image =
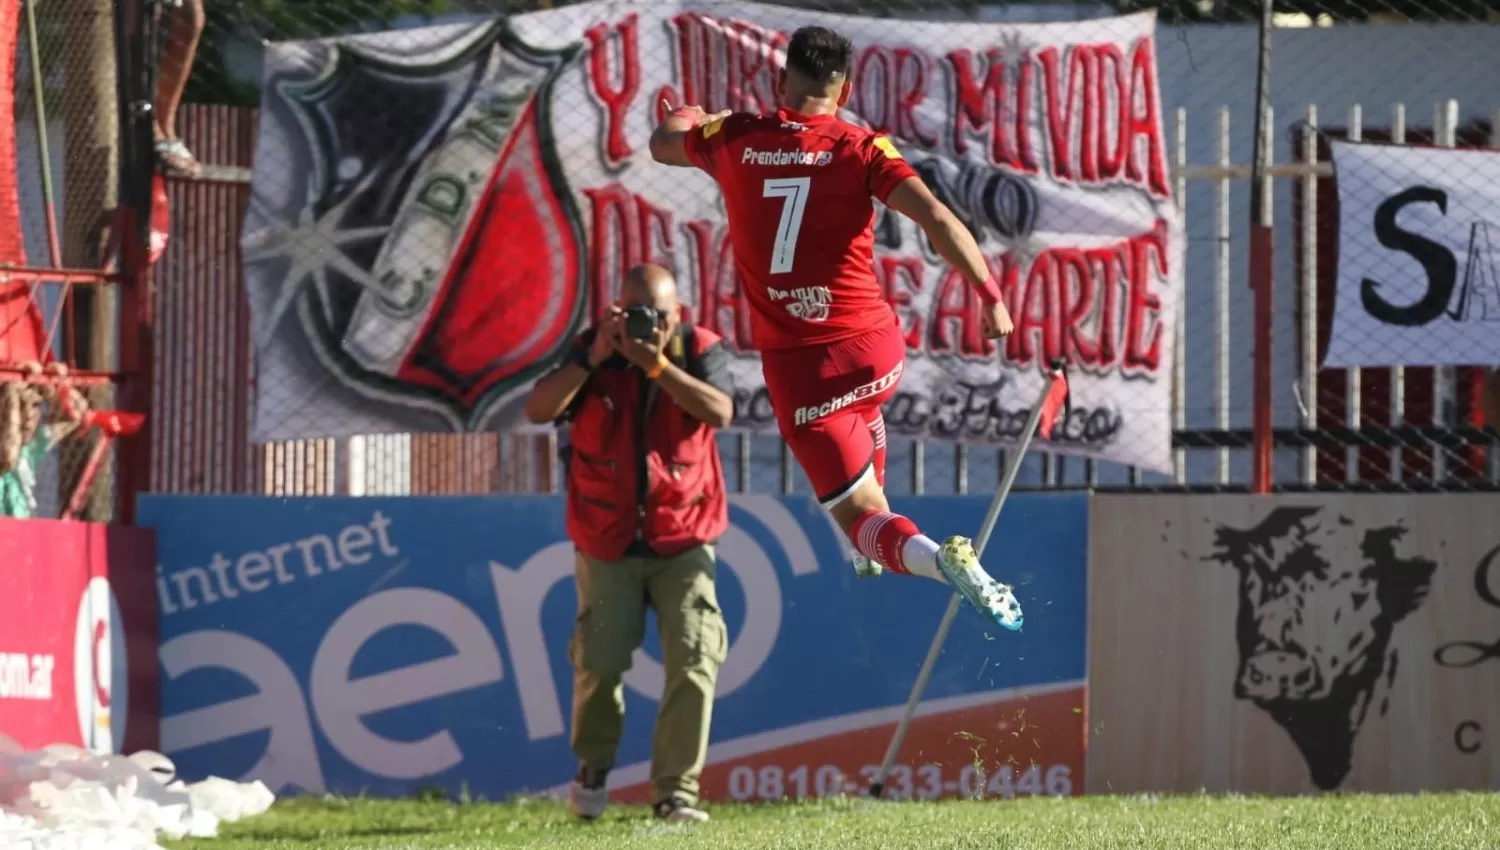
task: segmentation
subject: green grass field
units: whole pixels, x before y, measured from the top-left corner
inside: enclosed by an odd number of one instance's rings
[[[860,850],[979,848],[986,850],[1050,850],[1066,848],[1184,848],[1243,848],[1247,850],[1303,850],[1388,848],[1402,850],[1500,850],[1500,794],[1449,794],[1413,796],[1335,796],[1299,798],[1187,797],[1105,797],[978,802],[900,803],[852,799],[776,805],[712,807],[713,823],[696,826],[666,825],[650,820],[645,809],[616,807],[600,823],[579,824],[557,803],[462,804],[409,800],[295,799],[280,802],[266,815],[225,826],[219,838],[163,843],[174,850],[397,850],[401,848],[539,848],[604,850],[646,848]]]

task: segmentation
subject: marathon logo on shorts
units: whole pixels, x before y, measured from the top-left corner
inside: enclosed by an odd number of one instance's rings
[[[800,426],[812,423],[867,398],[881,394],[898,383],[904,367],[903,362],[898,364],[890,372],[874,381],[860,386],[850,392],[816,405],[800,407],[794,412],[794,426]]]
[[[832,162],[832,152],[826,151],[780,150],[762,151],[747,147],[742,151],[741,164],[764,166],[826,166]]]

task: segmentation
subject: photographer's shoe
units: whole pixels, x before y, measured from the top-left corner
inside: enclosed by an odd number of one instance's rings
[[[608,800],[608,792],[606,786],[607,772],[596,771],[581,765],[580,770],[570,789],[569,806],[575,816],[584,820],[594,820],[601,816],[607,808]]]
[[[710,820],[708,813],[701,810],[679,797],[673,796],[659,802],[654,806],[653,813],[656,818],[677,823],[703,823]]]

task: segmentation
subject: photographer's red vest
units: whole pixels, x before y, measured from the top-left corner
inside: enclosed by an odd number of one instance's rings
[[[599,560],[613,560],[624,556],[636,540],[645,541],[657,555],[673,556],[695,546],[717,540],[728,527],[725,485],[714,430],[693,417],[637,368],[598,370],[585,385],[570,422],[570,456],[567,466],[567,530],[578,549]],[[720,340],[716,334],[695,327],[684,338],[689,363]]]

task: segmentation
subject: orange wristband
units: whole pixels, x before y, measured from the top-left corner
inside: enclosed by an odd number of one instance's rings
[[[662,374],[668,365],[668,361],[664,357],[659,357],[656,363],[646,372],[646,376],[650,379],[654,380]]]

